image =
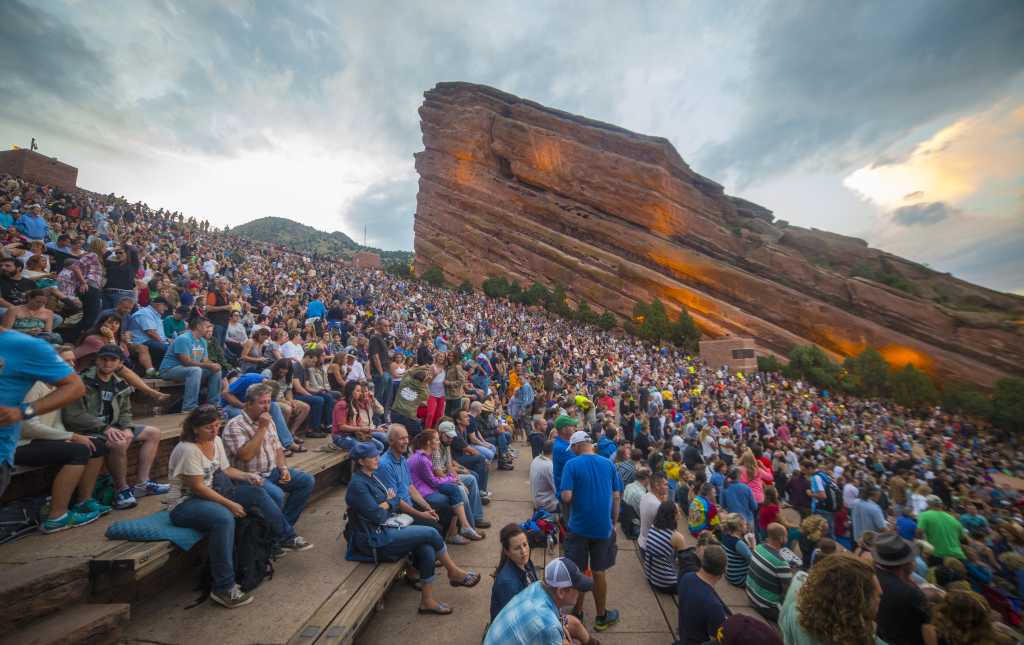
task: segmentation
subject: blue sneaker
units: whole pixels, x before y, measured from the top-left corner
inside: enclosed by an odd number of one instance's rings
[[[71,510],[65,513],[62,517],[55,519],[46,519],[40,526],[40,530],[44,533],[54,533],[91,523],[100,517],[99,512],[89,512],[85,513]]]
[[[127,488],[117,493],[114,502],[114,508],[118,510],[125,510],[133,508],[137,505],[137,501],[130,488]]]
[[[162,484],[152,480],[138,483],[134,486],[133,493],[135,497],[142,497],[150,495],[162,495],[168,493],[170,489],[170,484]]]
[[[111,506],[104,505],[93,498],[89,498],[73,507],[73,511],[80,513],[87,513],[96,512],[101,516],[111,512]]]
[[[605,615],[596,617],[594,627],[596,631],[605,631],[610,627],[618,623],[620,619],[619,611],[614,609],[607,609]]]

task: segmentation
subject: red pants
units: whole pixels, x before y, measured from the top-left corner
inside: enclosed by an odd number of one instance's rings
[[[424,428],[436,429],[437,425],[444,414],[445,406],[445,399],[442,395],[441,397],[429,396],[427,403],[427,409],[426,416],[424,420]]]

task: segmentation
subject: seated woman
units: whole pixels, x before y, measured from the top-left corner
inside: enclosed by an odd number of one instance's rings
[[[304,441],[298,438],[298,432],[310,411],[310,405],[293,398],[293,363],[288,359],[280,359],[269,368],[260,372],[274,388],[273,400],[280,408],[285,419],[291,435],[295,437],[295,442],[301,445]],[[323,436],[307,431],[306,436],[313,438]]]
[[[414,438],[412,442],[413,453],[408,460],[408,466],[413,484],[429,504],[448,504],[462,528],[459,533],[455,533],[453,525],[449,530],[448,543],[460,545],[484,539],[484,535],[478,533],[466,517],[465,498],[457,476],[451,474],[438,478],[433,469],[433,454],[440,444],[439,436],[436,430],[426,429]]]
[[[676,530],[679,512],[674,502],[669,500],[660,503],[646,538],[644,552],[643,570],[648,583],[658,592],[669,594],[676,594],[678,585],[678,571],[675,554],[685,548],[685,537]]]
[[[271,356],[267,356],[263,350],[270,335],[270,330],[266,328],[258,328],[253,332],[252,337],[244,341],[239,352],[239,367],[246,372],[260,372],[272,366],[276,360]]]
[[[59,344],[63,341],[59,334],[54,333],[54,312],[46,307],[48,296],[45,290],[39,289],[32,289],[26,293],[26,302],[22,305],[17,305],[7,309],[0,326],[43,339],[52,344]]]
[[[163,401],[170,398],[170,394],[162,393],[148,385],[144,379],[131,369],[131,359],[128,342],[121,330],[122,319],[118,314],[111,312],[99,317],[94,325],[83,334],[78,346],[73,349],[77,370],[82,371],[94,366],[96,354],[105,344],[114,344],[122,347],[123,365],[117,372],[118,376],[148,397]],[[140,365],[143,354],[148,360],[149,354],[145,346],[141,346],[144,351],[139,353]]]
[[[244,326],[241,321],[241,311],[232,311],[226,331],[225,344],[235,356],[240,356],[243,350],[245,344],[248,339],[248,335]]]
[[[335,405],[332,412],[332,441],[339,448],[350,451],[358,443],[373,442],[379,452],[383,452],[388,441],[386,432],[376,430],[372,420],[371,402],[374,398],[366,386],[357,381],[349,381],[346,385],[342,396]]]
[[[345,532],[351,552],[373,560],[396,561],[409,556],[418,575],[408,581],[420,589],[421,595],[418,613],[445,615],[452,613],[451,607],[433,597],[433,581],[435,573],[435,562],[439,561],[446,570],[450,586],[472,587],[479,583],[480,577],[477,573],[461,569],[452,559],[440,534],[432,527],[414,525],[399,529],[384,525],[397,511],[400,500],[393,489],[387,489],[374,474],[379,465],[379,451],[372,443],[357,443],[350,453],[355,469],[346,490],[349,521]]]
[[[63,426],[60,411],[56,410],[21,422],[21,438],[14,454],[14,464],[21,466],[61,465],[52,485],[48,518],[41,523],[40,530],[45,533],[52,533],[88,524],[110,511],[112,507],[101,504],[92,497],[97,478],[107,453],[105,440],[100,437],[88,437],[67,431]],[[49,393],[52,388],[38,381],[26,396],[25,403],[34,402]],[[57,350],[61,358],[74,368],[74,355],[70,346],[63,346]],[[72,496],[77,492],[79,503],[69,507]]]
[[[726,579],[728,583],[741,588],[745,587],[745,584],[753,549],[756,545],[753,535],[749,531],[745,520],[741,515],[733,513],[726,516],[722,524],[723,532],[721,544],[725,550],[727,558]]]
[[[235,531],[235,518],[245,517],[248,509],[255,509],[261,513],[282,550],[301,551],[312,548],[312,544],[296,534],[273,499],[262,486],[262,477],[255,473],[248,473],[232,467],[219,434],[222,423],[221,412],[216,406],[204,404],[190,412],[183,424],[180,442],[175,447],[169,459],[169,476],[171,488],[165,499],[173,524],[209,534],[209,558],[213,582],[210,599],[228,608],[235,608],[252,602],[252,596],[241,591],[234,579],[233,546]]]

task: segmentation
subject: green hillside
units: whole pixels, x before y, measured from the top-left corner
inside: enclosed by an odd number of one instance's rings
[[[360,250],[366,250],[379,253],[383,261],[409,263],[413,254],[409,251],[385,251],[371,247],[364,247],[357,243],[344,233],[339,231],[328,233],[286,218],[274,217],[263,217],[231,229],[230,234],[258,241],[277,244],[305,254],[317,254],[347,257]]]

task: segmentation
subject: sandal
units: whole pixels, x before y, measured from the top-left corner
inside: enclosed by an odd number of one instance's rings
[[[422,579],[418,578],[411,578],[407,576],[403,579],[408,585],[417,591],[422,591],[424,585]]]
[[[442,602],[438,602],[437,607],[429,607],[431,608],[419,607],[418,610],[418,614],[449,615],[453,611],[451,607]]]
[[[450,585],[453,587],[464,587],[469,588],[473,587],[479,583],[481,578],[480,575],[470,570],[461,580],[449,580]]]
[[[284,450],[284,456],[287,458],[293,456],[293,451],[291,448],[287,448],[285,449]]]
[[[304,453],[308,452],[308,449],[301,445],[297,444],[293,444],[293,445],[290,449],[293,454]]]

